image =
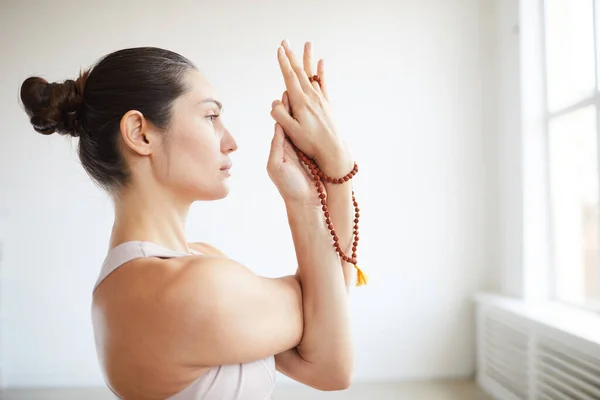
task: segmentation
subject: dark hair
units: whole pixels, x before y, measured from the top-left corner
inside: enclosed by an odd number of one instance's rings
[[[122,49],[103,57],[91,68],[81,73],[75,81],[67,80],[61,83],[50,83],[39,77],[30,77],[22,83],[20,97],[33,127],[37,132],[47,135],[54,133],[79,137],[79,157],[86,171],[100,186],[109,191],[125,186],[128,181],[129,173],[119,147],[120,120],[128,110],[137,110],[159,129],[167,129],[170,123],[173,102],[188,90],[183,79],[186,72],[197,68],[187,58],[168,50],[151,47]]]

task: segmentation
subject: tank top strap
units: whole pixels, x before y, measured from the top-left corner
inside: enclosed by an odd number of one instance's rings
[[[151,242],[143,241],[131,241],[120,244],[109,251],[102,265],[100,273],[93,290],[94,292],[101,282],[119,267],[128,262],[140,258],[152,257],[169,258],[182,257],[201,253],[191,249],[192,254],[177,252],[163,247]]]

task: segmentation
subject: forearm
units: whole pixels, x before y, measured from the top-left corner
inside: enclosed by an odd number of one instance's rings
[[[351,180],[340,184],[325,183],[327,195],[327,200],[328,210],[332,224],[339,239],[339,243],[342,250],[347,256],[352,257],[353,238],[355,213],[352,197],[352,183]],[[325,174],[334,178],[341,178],[350,172],[354,166],[354,162],[347,152],[341,152],[339,156],[331,159],[323,165],[322,169]],[[353,264],[346,262],[340,258],[342,268],[347,292],[355,279],[355,269]]]
[[[349,323],[348,300],[343,271],[340,267],[339,257],[333,246],[333,242],[322,211],[319,207],[312,206],[288,204],[287,208],[289,224],[294,242],[302,288],[304,328],[301,342],[297,347],[298,354],[307,362],[324,372],[328,372],[332,368],[352,368],[353,360]]]

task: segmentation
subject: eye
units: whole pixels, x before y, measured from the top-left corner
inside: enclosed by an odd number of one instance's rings
[[[212,122],[213,124],[219,116],[220,115],[210,115],[206,117]]]

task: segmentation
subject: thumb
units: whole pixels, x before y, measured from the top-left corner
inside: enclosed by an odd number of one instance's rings
[[[275,125],[274,134],[273,138],[271,142],[271,147],[269,156],[268,167],[270,166],[273,167],[278,165],[282,162],[283,158],[284,150],[284,143],[285,139],[283,129],[277,122]]]
[[[275,100],[272,104],[271,116],[285,131],[288,135],[293,136],[297,131],[300,125],[289,113],[290,109],[289,103],[286,99],[287,106],[281,101]]]
[[[288,91],[285,91],[282,97],[282,102],[287,112],[291,115],[291,108],[289,100],[289,96],[287,92]]]

